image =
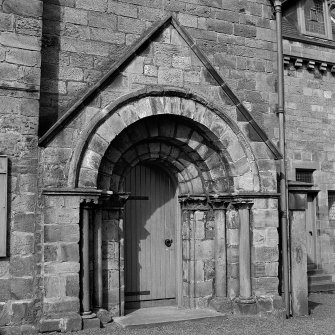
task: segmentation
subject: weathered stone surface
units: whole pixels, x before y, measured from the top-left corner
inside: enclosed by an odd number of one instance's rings
[[[66,297],[60,298],[49,298],[44,300],[44,312],[48,314],[61,313],[71,312],[78,313],[80,308],[79,300],[78,298],[70,297]]]
[[[34,258],[31,256],[16,256],[11,258],[10,267],[10,274],[13,276],[17,277],[30,276],[33,274],[34,266]]]
[[[82,328],[85,329],[92,329],[99,328],[101,327],[101,323],[100,319],[96,318],[90,318],[92,319],[87,318],[83,318],[82,323]]]
[[[17,300],[32,299],[34,296],[34,290],[35,290],[34,286],[34,282],[33,278],[12,278],[10,282],[10,286],[11,294],[12,299]]]
[[[3,4],[3,8],[4,12],[11,13],[24,16],[41,17],[42,15],[43,6],[42,1],[38,0],[32,0],[28,2],[23,0],[4,0]]]
[[[4,303],[0,303],[0,327],[1,327],[8,325],[10,321],[10,317],[8,307],[8,305]],[[0,329],[1,332],[1,328]]]

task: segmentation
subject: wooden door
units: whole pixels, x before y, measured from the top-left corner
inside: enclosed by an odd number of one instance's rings
[[[125,185],[126,191],[131,193],[131,197],[126,206],[125,217],[125,294],[126,308],[146,307],[171,304],[175,303],[176,293],[176,272],[175,268],[176,262],[175,258],[176,242],[175,236],[177,199],[175,186],[167,173],[155,166],[136,165],[126,178]],[[171,246],[169,244],[167,240],[172,240]]]
[[[307,199],[306,221],[307,243],[307,261],[308,265],[313,266],[317,264],[316,255],[316,214],[314,196],[308,194]]]

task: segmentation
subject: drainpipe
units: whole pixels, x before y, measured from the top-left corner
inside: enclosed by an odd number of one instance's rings
[[[284,286],[284,296],[286,312],[286,317],[290,317],[290,302],[289,279],[288,245],[288,192],[286,170],[286,160],[285,137],[285,121],[284,79],[283,56],[282,29],[282,0],[275,0],[274,4],[277,28],[277,44],[278,76],[278,104],[279,126],[279,144],[280,150],[283,156],[280,163],[280,207],[281,211],[280,215],[281,223],[282,253],[283,276]]]

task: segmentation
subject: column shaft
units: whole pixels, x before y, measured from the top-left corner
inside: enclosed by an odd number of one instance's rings
[[[90,210],[87,206],[82,209],[82,227],[81,250],[82,257],[81,262],[81,270],[82,292],[82,315],[89,315],[91,314],[90,287],[89,262],[89,232]]]
[[[216,210],[214,216],[215,214],[215,238],[214,242],[215,260],[215,293],[216,297],[226,297],[226,288],[227,284],[226,275],[226,235],[225,233],[226,229],[225,210]]]
[[[246,206],[242,206],[239,210],[240,227],[239,252],[239,264],[240,286],[240,298],[251,298],[251,270],[250,272],[251,264],[250,241],[249,218],[249,208]]]
[[[95,211],[94,224],[94,301],[96,309],[102,309],[103,300],[103,296],[102,273],[102,212],[100,208]]]

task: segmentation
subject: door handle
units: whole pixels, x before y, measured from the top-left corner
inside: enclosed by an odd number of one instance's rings
[[[173,240],[171,239],[165,239],[165,244],[167,247],[171,247],[171,246],[173,242]]]

